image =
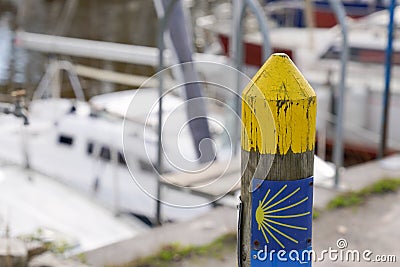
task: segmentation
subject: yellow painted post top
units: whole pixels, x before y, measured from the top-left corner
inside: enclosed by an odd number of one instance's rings
[[[313,150],[315,141],[316,105],[316,97],[315,92],[288,56],[282,53],[275,53],[269,58],[256,74],[244,90],[242,96],[242,149],[246,151],[254,150],[262,154],[278,154],[283,155],[289,152],[297,153],[301,153]]]

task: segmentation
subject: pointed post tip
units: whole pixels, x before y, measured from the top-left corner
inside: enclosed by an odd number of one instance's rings
[[[271,100],[301,100],[315,97],[315,92],[311,86],[294,63],[286,53],[273,53],[267,60],[252,79],[252,80],[243,91],[243,97],[247,94],[252,94],[256,91],[262,92],[266,99]]]
[[[286,53],[281,53],[281,52],[279,53],[273,53],[267,60],[264,65],[268,62],[270,63],[273,62],[273,64],[278,64],[278,61],[281,65],[282,64],[289,66],[290,64],[290,68],[294,68],[298,71],[300,72],[297,68],[296,64],[293,61]]]
[[[280,57],[290,59],[290,57],[285,53],[274,53],[270,56],[273,57]]]
[[[271,54],[269,58],[256,74],[243,92],[242,109],[243,118],[246,141],[242,143],[242,149],[246,151],[255,150],[262,154],[277,154],[284,155],[290,152],[297,154],[313,151],[314,147],[316,112],[316,95],[314,90],[289,57],[289,56],[283,53]]]

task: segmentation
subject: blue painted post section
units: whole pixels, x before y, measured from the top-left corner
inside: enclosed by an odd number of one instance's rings
[[[253,267],[264,266],[262,267],[283,266],[311,266],[312,259],[309,251],[311,251],[312,229],[312,211],[313,189],[313,177],[305,179],[292,181],[273,181],[253,179],[252,186],[253,191],[252,198],[252,221],[251,242],[252,246],[251,265]]]

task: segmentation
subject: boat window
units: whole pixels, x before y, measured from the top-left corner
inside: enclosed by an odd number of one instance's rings
[[[61,144],[69,146],[73,145],[73,137],[65,135],[60,135],[59,138],[58,142]]]
[[[338,59],[340,58],[341,50],[338,46],[334,45],[330,47],[329,48],[321,57],[323,59]]]
[[[126,165],[126,161],[124,156],[122,152],[118,151],[118,163],[122,165]]]
[[[370,63],[383,64],[385,61],[385,51],[383,50],[373,49],[367,48],[351,47],[349,50],[349,59],[350,61],[366,63]],[[336,45],[332,45],[321,57],[323,59],[340,59],[341,53],[341,48]],[[400,63],[400,52],[394,51],[392,58],[392,64],[399,65]]]
[[[93,142],[88,142],[87,145],[87,153],[88,155],[92,155],[93,153],[94,146]]]
[[[154,172],[155,170],[154,166],[149,162],[145,161],[141,159],[139,159],[139,163],[140,167],[143,171],[150,172]]]
[[[103,146],[101,148],[100,154],[100,158],[106,161],[110,161],[111,157],[111,151],[109,147]]]

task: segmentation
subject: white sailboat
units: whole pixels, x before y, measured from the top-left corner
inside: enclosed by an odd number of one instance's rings
[[[51,98],[47,99],[37,99],[31,102],[29,110],[30,125],[23,126],[21,120],[8,115],[0,115],[0,124],[4,126],[0,132],[0,142],[2,147],[0,158],[5,160],[24,165],[26,160],[25,150],[29,160],[29,166],[34,170],[45,174],[78,189],[85,194],[91,195],[102,203],[118,212],[127,212],[154,219],[155,211],[155,200],[157,184],[155,169],[157,145],[156,124],[157,110],[150,110],[157,99],[157,89],[144,89],[140,91],[133,90],[96,97],[89,103],[68,99]],[[175,207],[164,204],[163,211],[165,220],[181,220],[206,211],[210,208],[204,206],[205,199],[174,190],[164,189],[161,200],[167,203],[175,203]],[[165,151],[172,151],[175,145],[180,141],[180,152],[189,159],[185,163],[179,162],[181,168],[193,168],[197,164],[193,161],[196,157],[188,127],[181,129],[181,134],[177,137],[175,129],[177,125],[184,125],[185,114],[172,114],[174,124],[165,128],[163,135],[167,139]],[[130,118],[124,135],[123,118],[113,115],[119,113],[111,106],[116,104],[119,111],[126,112],[133,97],[137,105],[132,112],[134,116]],[[182,100],[169,94],[165,99],[164,113],[168,114],[181,104]],[[172,164],[166,164],[166,170],[171,169],[177,159],[169,158]],[[180,203],[184,206],[201,206],[195,209],[186,209],[178,207]]]

